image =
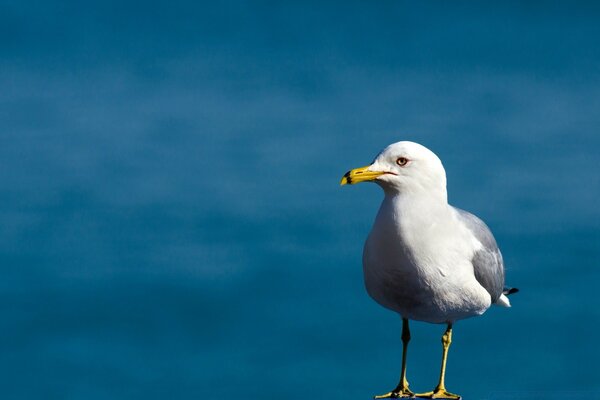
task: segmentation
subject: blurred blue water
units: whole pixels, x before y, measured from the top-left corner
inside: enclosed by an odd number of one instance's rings
[[[451,203],[480,215],[493,229],[506,259],[509,284],[521,288],[510,310],[492,309],[484,317],[457,323],[447,377],[448,388],[476,400],[500,392],[527,393],[546,390],[591,392],[600,389],[596,365],[600,349],[595,343],[600,322],[597,291],[600,236],[598,155],[600,120],[600,9],[585,3],[508,3],[487,7],[464,4],[381,2],[286,3],[231,1],[219,3],[49,2],[1,2],[0,7],[0,258],[1,272],[0,386],[3,398],[87,399],[364,398],[392,389],[400,368],[399,318],[370,301],[362,285],[361,249],[382,195],[374,184],[340,189],[339,178],[347,169],[368,163],[381,148],[396,140],[415,140],[433,149],[446,164]],[[408,376],[414,389],[429,390],[436,383],[443,326],[413,324]]]

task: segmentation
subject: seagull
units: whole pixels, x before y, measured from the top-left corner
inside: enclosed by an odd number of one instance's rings
[[[390,145],[381,152],[370,165],[348,171],[341,180],[341,185],[369,182],[376,182],[384,190],[384,198],[363,249],[363,268],[365,285],[369,295],[383,307],[399,313],[403,322],[401,335],[403,350],[400,380],[396,388],[375,399],[412,397],[458,399],[462,397],[445,390],[445,374],[448,351],[452,340],[452,329],[455,321],[481,315],[493,304],[503,307],[510,307],[508,296],[519,289],[504,287],[505,276],[502,255],[491,232],[484,222],[473,214],[449,205],[447,200],[446,175],[441,161],[432,151],[417,143],[402,141]],[[440,376],[437,386],[430,392],[416,394],[410,390],[406,375],[407,346],[410,340],[409,320],[447,325],[442,338],[442,356]]]

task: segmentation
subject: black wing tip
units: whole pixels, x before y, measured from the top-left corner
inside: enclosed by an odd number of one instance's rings
[[[517,288],[504,288],[503,293],[505,295],[510,295],[519,292],[519,289]]]

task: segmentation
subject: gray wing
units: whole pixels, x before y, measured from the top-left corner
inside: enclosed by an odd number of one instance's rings
[[[454,207],[458,214],[459,220],[461,220],[474,235],[483,246],[483,248],[476,252],[473,257],[472,262],[476,279],[488,292],[490,295],[494,304],[502,294],[504,287],[504,268],[502,256],[494,238],[490,230],[484,222],[474,215],[463,210]]]

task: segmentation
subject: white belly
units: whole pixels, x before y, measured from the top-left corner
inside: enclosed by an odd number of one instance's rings
[[[464,232],[440,232],[433,235],[431,231],[436,226],[426,226],[427,232],[414,228],[408,233],[396,228],[396,224],[377,222],[365,244],[363,256],[363,264],[365,284],[369,295],[382,306],[397,312],[406,318],[434,323],[446,323],[482,314],[491,304],[491,296],[476,280],[471,263],[472,250],[461,244],[469,241],[461,236]],[[435,236],[438,240],[423,240],[423,238],[430,238]]]

